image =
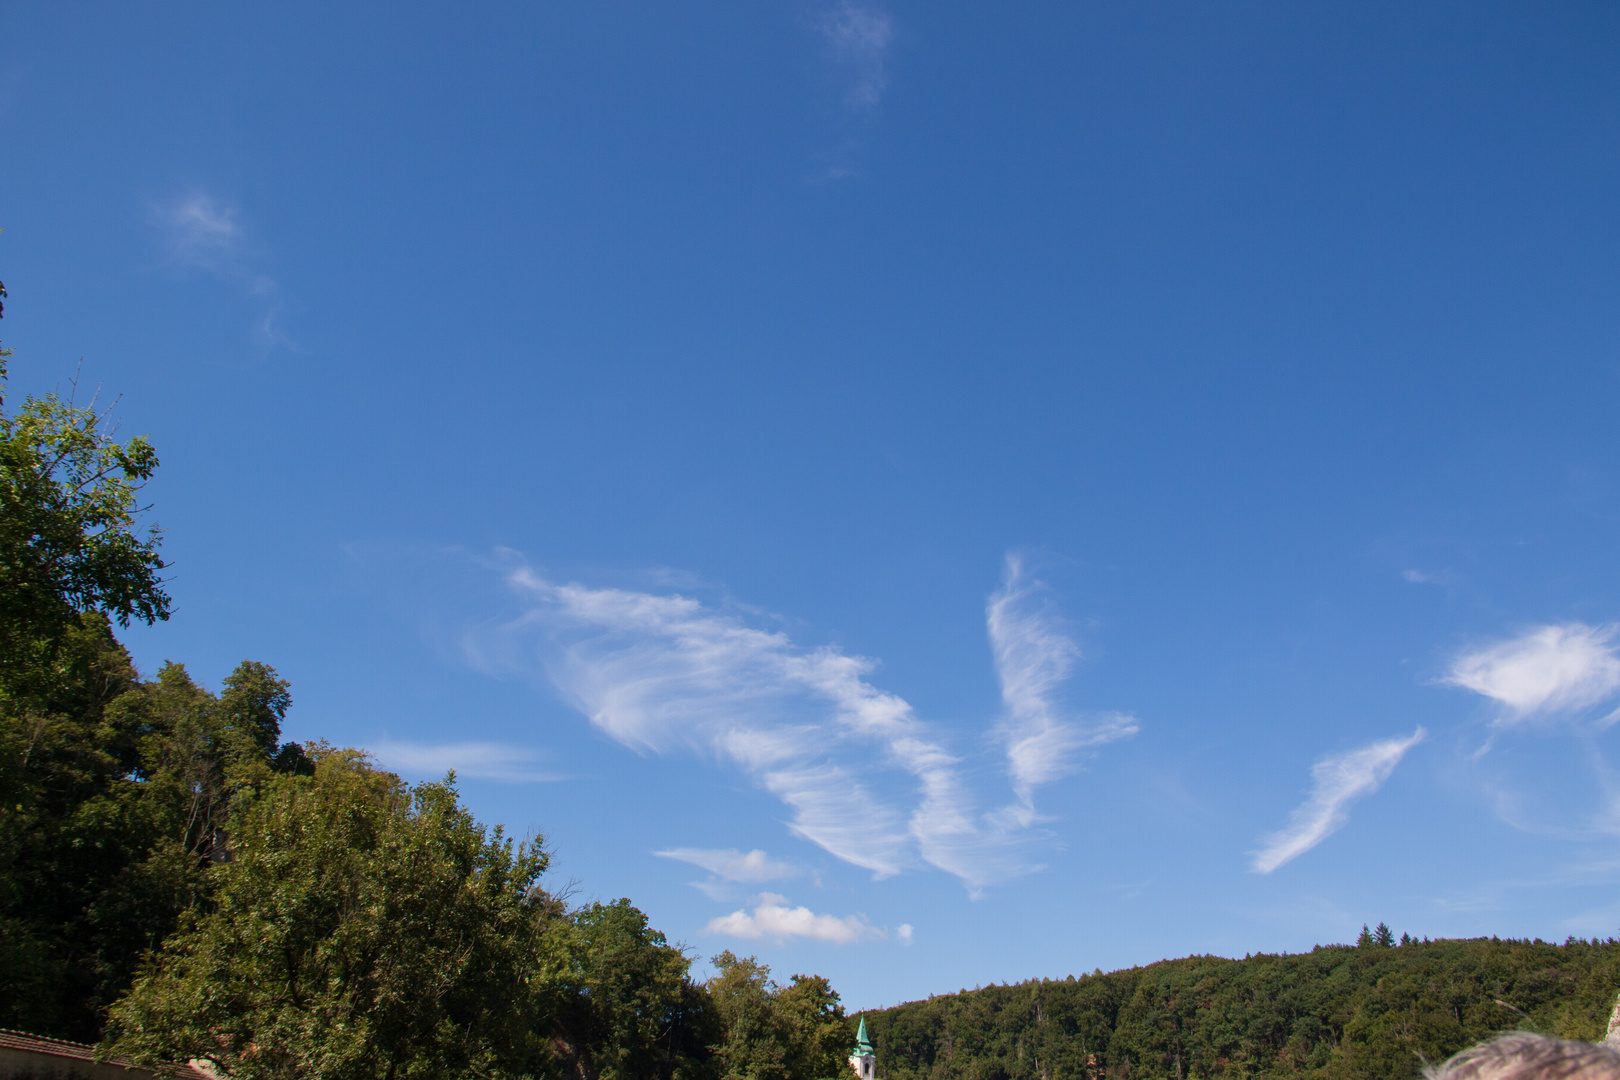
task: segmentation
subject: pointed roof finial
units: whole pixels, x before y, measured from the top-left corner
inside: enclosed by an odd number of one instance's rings
[[[854,1055],[857,1057],[874,1052],[868,1036],[864,1016],[863,1014],[860,1019]]]

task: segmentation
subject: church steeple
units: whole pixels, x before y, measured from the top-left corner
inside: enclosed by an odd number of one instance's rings
[[[860,1020],[855,1045],[848,1060],[858,1080],[875,1080],[875,1051],[869,1039],[863,1014]]]

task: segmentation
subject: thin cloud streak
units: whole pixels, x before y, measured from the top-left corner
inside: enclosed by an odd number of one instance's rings
[[[744,853],[735,849],[706,849],[679,848],[655,852],[660,857],[685,862],[702,868],[721,880],[732,882],[762,883],[797,876],[799,870],[789,863],[771,860],[765,851],[757,849]]]
[[[381,765],[404,776],[438,778],[453,770],[460,777],[514,783],[552,782],[563,778],[557,775],[536,768],[539,755],[525,748],[494,742],[468,742],[436,744],[397,741],[384,739],[367,748]]]
[[[1262,840],[1264,847],[1254,855],[1252,866],[1258,873],[1267,874],[1318,845],[1347,821],[1349,804],[1358,798],[1375,792],[1393,771],[1407,751],[1427,737],[1421,726],[1410,737],[1381,741],[1354,751],[1324,758],[1311,768],[1314,785],[1310,797],[1292,813],[1288,827]]]
[[[842,945],[887,938],[887,930],[872,926],[863,916],[853,915],[840,918],[829,914],[817,914],[803,906],[788,908],[785,896],[766,893],[761,895],[753,911],[741,910],[711,920],[703,931],[709,935],[721,935],[753,940],[773,940],[779,942],[795,937]],[[910,935],[908,926],[904,938],[909,943]]]
[[[964,780],[962,763],[939,731],[916,716],[909,702],[870,683],[874,662],[830,647],[801,648],[784,633],[750,626],[741,615],[714,610],[691,598],[551,582],[526,566],[510,572],[508,582],[530,607],[524,617],[466,644],[470,658],[487,668],[540,671],[561,694],[603,732],[638,752],[660,755],[687,753],[737,768],[790,809],[789,830],[839,858],[883,877],[929,864],[959,877],[972,889],[1038,868],[1032,850],[1044,837],[1035,833],[1031,791],[1055,773],[1020,756],[1031,740],[1054,739],[1031,721],[1015,749],[1017,813],[981,813]],[[1063,733],[1065,746],[1098,741],[1095,732]]]
[[[1537,626],[1516,638],[1459,656],[1441,682],[1473,691],[1500,704],[1504,710],[1495,722],[1500,727],[1510,727],[1530,720],[1587,709],[1613,697],[1620,688],[1620,658],[1616,654],[1615,640],[1620,627],[1614,624],[1594,627],[1575,621],[1567,624]],[[1613,714],[1604,721],[1613,723]]]
[[[1020,558],[1008,555],[1001,589],[990,596],[986,609],[986,622],[1005,711],[997,732],[1005,748],[1008,772],[1019,804],[1012,812],[1026,826],[1034,819],[1033,794],[1036,787],[1053,781],[1073,771],[1075,755],[1083,749],[1130,737],[1140,730],[1135,718],[1122,714],[1105,714],[1082,724],[1063,717],[1057,699],[1081,652],[1046,605],[1040,602],[1044,587],[1026,575]]]

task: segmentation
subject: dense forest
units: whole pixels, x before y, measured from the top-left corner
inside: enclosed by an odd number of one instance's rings
[[[1564,944],[1489,939],[1397,942],[1382,925],[1355,944],[1324,946],[1302,955],[1259,955],[1240,960],[1194,956],[1115,972],[962,991],[865,1015],[887,1080],[1040,1080],[1213,1077],[1417,1078],[1421,1069],[1500,1031],[1518,1029],[1577,1039],[1602,1039],[1620,981],[1620,942],[1570,940]]]
[[[353,749],[281,739],[292,690],[268,663],[245,660],[209,691],[177,662],[143,678],[118,640],[115,627],[170,618],[159,531],[139,528],[141,490],[159,464],[146,439],[114,440],[104,414],[53,394],[5,411],[6,350],[0,350],[0,1027],[101,1044],[102,1052],[143,1063],[209,1058],[238,1080],[302,1077],[360,1080],[571,1076],[586,1080],[826,1080],[845,1075],[854,1026],[825,978],[797,974],[780,985],[757,960],[720,953],[712,979],[694,981],[687,952],[669,943],[628,899],[573,907],[543,883],[551,857],[538,838],[519,843],[476,822],[460,802],[453,779],[409,786]],[[1586,1040],[1601,1037],[1620,982],[1620,942],[1417,941],[1379,927],[1356,942],[1292,956],[1192,957],[1121,971],[965,991],[865,1014],[887,1080],[1039,1080],[1283,1076],[1405,1078],[1496,1031],[1518,1028]]]

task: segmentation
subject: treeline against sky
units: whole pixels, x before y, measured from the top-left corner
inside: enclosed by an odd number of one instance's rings
[[[537,839],[519,844],[471,818],[450,779],[411,787],[351,749],[281,740],[291,689],[268,664],[245,660],[211,693],[175,662],[142,679],[113,627],[169,618],[158,532],[138,530],[139,492],[159,463],[146,440],[115,441],[102,414],[55,394],[5,410],[6,350],[0,350],[0,1027],[101,1044],[102,1052],[143,1063],[210,1059],[235,1079],[387,1080],[572,1076],[585,1080],[821,1080],[842,1075],[854,1031],[827,979],[797,975],[780,986],[762,964],[722,952],[711,980],[694,982],[689,961],[628,899],[573,907],[541,881],[551,858]]]
[[[1328,1080],[1416,1079],[1421,1069],[1502,1030],[1519,1029],[1576,1039],[1601,1039],[1620,985],[1620,942],[1570,940],[1564,944],[1490,939],[1393,942],[1386,932],[1363,935],[1358,946],[1324,946],[1302,955],[1259,955],[1241,960],[1194,956],[1105,974],[984,987],[865,1014],[887,1080],[1078,1080],[1214,1077],[1318,1077]]]

